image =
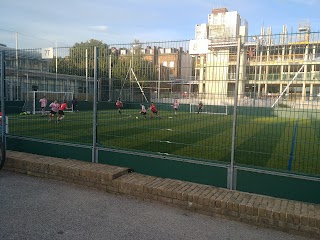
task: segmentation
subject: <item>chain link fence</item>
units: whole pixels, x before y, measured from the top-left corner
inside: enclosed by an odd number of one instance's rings
[[[238,166],[248,166],[316,176],[320,175],[319,157],[320,153],[319,111],[320,107],[320,62],[319,33],[311,33],[307,39],[302,39],[299,34],[290,36],[274,35],[259,39],[252,36],[241,37],[240,45],[237,38],[228,42],[209,43],[207,54],[191,54],[189,40],[182,41],[156,42],[107,45],[100,42],[96,43],[76,44],[72,47],[51,47],[52,57],[48,59],[43,59],[43,49],[19,49],[1,48],[5,53],[5,98],[8,102],[9,134],[47,140],[60,141],[91,145],[94,134],[93,119],[97,118],[97,144],[102,147],[194,159],[201,161],[212,161],[227,164],[234,163]],[[65,118],[58,124],[47,117],[40,114],[41,107],[39,101],[44,95],[48,98],[47,113],[50,111],[49,104],[56,99],[60,103],[66,101],[70,112],[65,112]],[[94,85],[97,81],[97,116],[93,117]],[[158,110],[157,115],[149,110],[152,101]],[[119,98],[124,106],[117,110],[115,103]],[[141,113],[142,105],[147,109],[147,115]],[[93,57],[97,46],[97,59]],[[177,112],[173,109],[178,101]],[[204,106],[199,109],[199,102]]]

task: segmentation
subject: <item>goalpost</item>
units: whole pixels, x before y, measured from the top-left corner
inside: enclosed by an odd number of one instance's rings
[[[31,114],[41,113],[41,107],[39,101],[45,95],[48,101],[47,106],[47,110],[49,110],[49,104],[55,100],[57,100],[60,104],[64,102],[65,101],[67,101],[69,107],[73,107],[72,106],[71,102],[73,98],[73,92],[63,92],[43,91],[29,91],[27,94],[23,108],[23,111],[28,113]],[[65,111],[69,111],[71,110],[67,110]]]
[[[204,105],[202,109],[199,113],[210,114],[224,115],[228,115],[228,105]],[[198,109],[198,104],[191,103],[190,106],[190,113],[198,113]]]

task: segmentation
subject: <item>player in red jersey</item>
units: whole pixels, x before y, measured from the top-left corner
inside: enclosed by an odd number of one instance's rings
[[[151,107],[150,105],[149,109],[151,112],[151,118],[155,117],[153,116],[155,115],[159,117],[160,119],[160,114],[159,116],[158,111],[154,103],[152,101],[151,103]]]
[[[123,107],[123,103],[121,102],[120,98],[119,98],[116,103],[116,106],[118,110],[119,114],[121,114],[121,108]]]
[[[61,123],[59,122],[65,117],[64,114],[64,110],[68,109],[72,109],[70,108],[68,108],[67,103],[65,100],[59,107],[58,112],[57,123]]]

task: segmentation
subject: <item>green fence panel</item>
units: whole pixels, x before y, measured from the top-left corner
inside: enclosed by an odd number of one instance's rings
[[[271,175],[263,173],[253,172],[238,170],[237,173],[237,190],[241,191],[248,192],[282,198],[313,203],[320,204],[320,181],[313,181],[305,179],[301,179],[290,177],[285,176]]]
[[[75,146],[56,144],[51,143],[47,142],[32,141],[24,139],[11,138],[7,138],[7,149],[10,150],[35,154],[54,157],[60,158],[71,159],[75,159],[83,161],[91,162],[91,156],[92,152],[90,148],[84,148],[80,146]]]
[[[135,172],[148,175],[165,178],[169,178],[192,182],[226,188],[227,186],[227,168],[226,168],[198,163],[193,163],[185,161],[178,161],[169,159],[152,157],[148,156],[134,155],[127,153],[123,153],[107,151],[99,151],[99,163],[102,163],[130,168]]]
[[[99,163],[112,165],[130,168],[135,172],[143,174],[165,178],[169,178],[209,185],[227,188],[227,168],[186,161],[178,161],[169,159],[138,155],[133,155],[129,153],[122,153],[110,151],[100,150],[98,154],[99,159]],[[8,136],[7,141],[8,150],[24,152],[41,155],[68,159],[74,159],[84,161],[91,162],[92,149],[86,148],[79,146],[74,146],[57,144],[50,142],[42,142],[16,138]]]

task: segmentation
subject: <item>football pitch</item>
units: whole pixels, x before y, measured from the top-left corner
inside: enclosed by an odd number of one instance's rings
[[[150,117],[149,112],[146,119],[139,113],[139,109],[126,109],[120,114],[115,110],[99,110],[97,120],[97,143],[103,147],[139,151],[151,153],[210,161],[216,161],[230,163],[231,156],[233,125],[233,115],[218,115],[212,114],[179,112],[177,116],[171,111],[160,111],[160,117]],[[319,158],[320,154],[320,121],[316,119],[305,119],[285,118],[270,116],[252,116],[238,115],[237,120],[234,160],[236,164],[282,170],[287,172],[289,165],[292,172],[320,175],[320,170]],[[67,112],[64,119],[58,124],[54,121],[48,122],[48,116],[43,117],[39,115],[9,115],[9,133],[13,135],[73,143],[91,145],[93,140],[93,117],[90,111],[73,113]]]

